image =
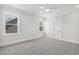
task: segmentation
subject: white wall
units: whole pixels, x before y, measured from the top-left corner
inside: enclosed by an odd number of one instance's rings
[[[74,14],[63,15],[62,17],[63,21],[63,40],[70,41],[70,42],[79,43],[79,14],[76,13]]]
[[[2,25],[3,21],[2,20],[2,5],[0,5],[0,44],[2,41],[2,36],[1,38],[2,34],[3,26]]]
[[[56,39],[60,39],[66,41],[75,43],[79,43],[79,14],[77,13],[73,14],[69,14],[61,15],[56,15],[55,17],[51,16],[54,18],[48,19],[46,20],[46,24],[48,24],[44,27],[46,27],[46,34],[48,34],[47,37]]]
[[[33,14],[27,11],[25,12],[21,10],[7,6],[6,5],[3,9],[4,14],[6,12],[11,13],[15,15],[19,16],[19,22],[20,26],[19,24],[20,33],[19,34],[11,35],[4,35],[4,30],[2,30],[4,29],[0,30],[1,33],[2,31],[1,35],[1,39],[0,40],[1,40],[0,45],[4,45],[11,44],[15,42],[24,41],[26,40],[38,38],[43,36],[43,33],[39,31],[39,26],[40,18],[35,14]],[[2,27],[3,29],[4,27],[3,21],[1,25]],[[2,22],[4,19],[1,19]]]

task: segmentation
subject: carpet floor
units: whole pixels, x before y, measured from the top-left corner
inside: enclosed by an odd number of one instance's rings
[[[27,41],[20,43],[8,46],[0,48],[0,55],[78,55],[79,53],[79,44],[76,44],[64,41],[54,39],[46,38],[42,38],[38,39]]]

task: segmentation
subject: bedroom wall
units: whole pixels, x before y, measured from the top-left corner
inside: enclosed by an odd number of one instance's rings
[[[4,23],[1,24],[2,30],[1,28],[0,32],[2,32],[1,34],[1,38],[0,41],[1,39],[0,46],[11,44],[14,43],[21,41],[24,41],[32,39],[38,38],[43,36],[43,32],[39,31],[39,29],[40,17],[38,15],[31,13],[27,11],[26,12],[18,9],[16,8],[15,8],[8,6],[3,6],[2,11],[3,9],[3,13],[7,13],[5,12],[9,13],[19,16],[19,34],[9,35],[4,35],[4,28],[3,30],[4,26]],[[2,17],[1,21],[5,20],[3,18]],[[2,14],[2,13],[1,12],[1,14]]]
[[[50,35],[47,35],[47,37],[54,39],[56,39],[66,41],[75,43],[79,43],[79,14],[77,13],[71,13],[73,14],[68,14],[60,15],[53,17],[52,15],[53,19],[52,17],[49,21],[49,19],[45,22],[47,23],[46,28],[49,28],[47,29],[46,29],[46,33]],[[60,37],[61,37],[61,38],[60,39]]]
[[[0,44],[2,41],[2,32],[3,28],[2,23],[3,23],[2,18],[2,5],[0,5]]]
[[[79,14],[78,13],[74,13],[74,14],[63,15],[62,17],[63,23],[63,40],[70,41],[70,42],[79,43]]]

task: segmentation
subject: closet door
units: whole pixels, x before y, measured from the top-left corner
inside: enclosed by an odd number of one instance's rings
[[[54,29],[53,27],[54,37],[56,39],[62,39],[62,31],[63,33],[62,28],[63,30],[62,25],[62,21],[61,16],[56,16],[54,20],[53,25]]]

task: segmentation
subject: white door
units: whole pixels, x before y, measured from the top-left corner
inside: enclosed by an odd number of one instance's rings
[[[56,16],[54,20],[53,25],[54,29],[53,27],[54,37],[56,39],[62,39],[62,21],[61,16]]]

